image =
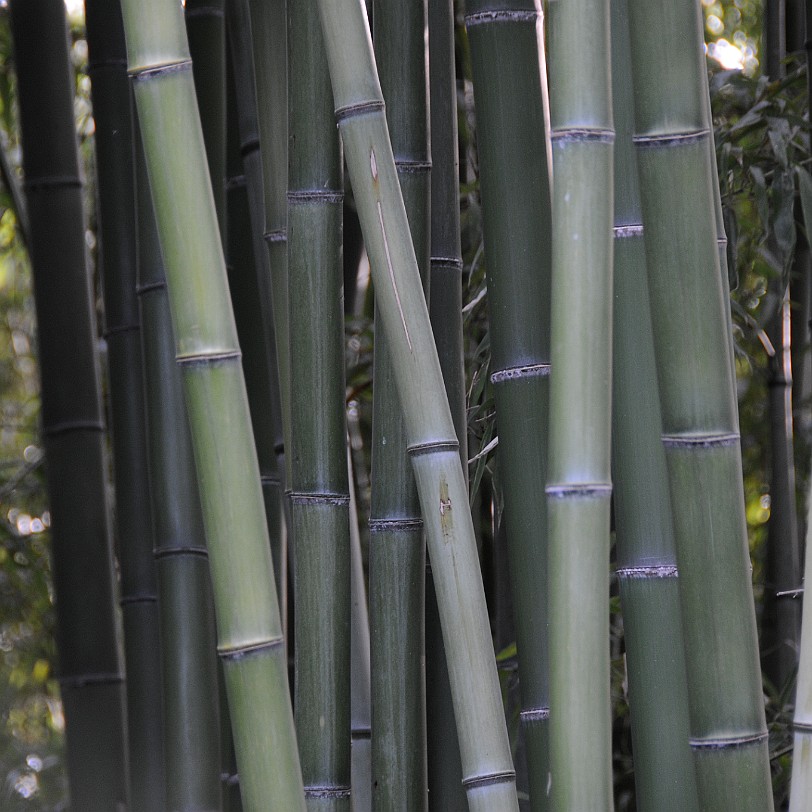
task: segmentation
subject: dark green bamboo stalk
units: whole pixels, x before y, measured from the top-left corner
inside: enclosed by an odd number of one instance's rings
[[[550,460],[547,490],[549,523],[550,735],[551,809],[612,810],[612,763],[608,628],[608,588],[611,479],[610,475],[612,308],[613,140],[609,2],[572,1],[550,5],[549,24],[553,174],[552,372],[550,398]]]
[[[269,529],[276,587],[282,615],[283,630],[287,630],[287,545],[283,504],[283,485],[286,468],[283,437],[279,377],[277,371],[277,355],[271,289],[271,277],[268,253],[263,237],[265,225],[262,160],[259,145],[256,97],[248,5],[247,0],[230,0],[227,4],[227,26],[229,35],[230,55],[235,77],[239,139],[248,198],[255,264],[255,294],[260,312],[262,334],[253,339],[254,351],[263,351],[264,361],[251,362],[252,372],[247,384],[261,476],[263,495]]]
[[[518,810],[515,779],[503,715],[467,493],[456,437],[444,389],[389,139],[364,7],[358,0],[323,0],[319,5],[339,125],[373,274],[379,312],[386,333],[405,421],[407,440],[420,496],[446,645],[463,765],[463,778],[472,812],[480,810]]]
[[[158,606],[150,503],[140,327],[136,289],[136,236],[132,101],[126,69],[126,47],[119,3],[88,0],[85,7],[95,130],[100,265],[104,294],[116,501],[116,526],[121,577],[121,597],[127,682],[128,754],[134,768],[129,771],[129,805],[132,812],[148,812],[165,807],[162,696]]]
[[[86,263],[82,184],[78,161],[73,118],[73,75],[69,60],[64,2],[60,0],[28,0],[11,4],[11,28],[15,48],[26,195],[31,239],[31,256],[38,327],[42,406],[42,429],[52,521],[54,591],[56,596],[60,686],[66,724],[67,767],[72,809],[111,812],[126,801],[126,772],[123,683],[116,629],[111,543],[105,491],[105,458],[92,289]]]
[[[142,148],[139,139],[137,156],[138,238],[138,286],[141,312],[151,488],[162,641],[167,797],[168,809],[218,809],[220,805],[220,755],[216,646],[206,543],[186,408],[184,404],[181,376],[174,359],[174,341],[165,274]]]
[[[542,489],[547,480],[548,403],[550,362],[550,304],[551,232],[548,125],[541,18],[534,0],[506,4],[487,0],[470,1],[466,21],[471,49],[475,98],[491,339],[491,375],[496,403],[510,573],[514,589],[522,710],[521,719],[526,739],[531,801],[535,812],[547,808],[549,766],[548,741],[549,691],[547,625],[547,504]]]
[[[297,385],[291,387],[290,510],[295,551],[294,585],[295,601],[295,716],[308,810],[350,810],[351,779],[350,678],[350,545],[343,338],[343,269],[341,249],[343,182],[341,151],[332,116],[333,103],[317,8],[308,0],[292,0],[288,3],[289,87],[288,241],[290,361]]]
[[[467,423],[462,320],[462,260],[460,239],[459,172],[455,62],[454,9],[452,0],[429,0],[430,125],[432,162],[431,185],[431,240],[429,312],[445,386],[458,439],[463,470],[467,472]],[[467,803],[461,781],[461,765],[448,674],[431,568],[426,569],[426,706],[429,803],[432,810],[467,812]]]
[[[182,371],[210,559],[218,628],[218,646],[225,674],[244,808],[252,811],[305,809],[286,674],[286,655],[276,594],[258,468],[234,322],[228,299],[228,288],[195,99],[181,6],[161,0],[146,3],[128,2],[124,7],[130,72],[133,76],[150,182],[165,265],[179,365]]]
[[[691,744],[694,753],[700,803],[702,809],[771,810],[773,806],[745,523],[737,413],[732,376],[731,343],[726,331],[727,285],[719,270],[710,155],[698,37],[700,7],[664,2],[654,3],[630,2],[632,59],[635,81],[636,140],[645,226],[645,242],[662,409],[663,433],[674,513],[681,607],[686,647]],[[678,45],[666,58],[649,36],[651,25],[666,26]]]
[[[370,632],[371,640],[373,809],[382,811],[400,808],[418,811],[427,809],[425,669],[424,662],[425,546],[418,494],[408,457],[406,436],[387,337],[376,306],[375,323],[372,460],[369,564],[370,568]],[[425,37],[426,3],[374,0],[373,13],[375,51],[397,172],[423,286],[427,289],[429,258],[430,157],[429,153]]]
[[[660,441],[661,425],[637,175],[633,145],[633,105],[627,0],[612,0],[613,111],[617,135],[615,147],[615,203],[612,442],[612,464],[618,573],[623,611],[631,714],[637,807],[639,812],[690,812],[698,809],[694,768],[688,741],[689,736],[686,681],[671,506],[664,449]]]

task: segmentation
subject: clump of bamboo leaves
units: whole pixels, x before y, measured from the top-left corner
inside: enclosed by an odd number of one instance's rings
[[[220,748],[215,635],[207,548],[180,370],[175,363],[175,347],[164,267],[141,142],[137,138],[136,177],[138,207],[138,288],[140,301],[149,447],[150,481],[161,629],[167,803],[170,809],[216,809],[220,803]]]
[[[394,809],[401,806],[417,812],[427,807],[424,644],[425,549],[419,499],[407,452],[407,444],[387,338],[379,310],[376,314],[374,369],[373,375],[372,484],[370,523],[370,635],[371,639],[373,804],[376,810]],[[426,12],[424,3],[403,3],[378,0],[373,5],[374,42],[377,62],[397,171],[421,278],[427,281],[429,252],[430,165],[429,160],[425,38]]]
[[[95,129],[99,250],[99,264],[103,284],[109,385],[111,404],[116,526],[121,584],[121,599],[126,673],[128,754],[130,763],[137,766],[129,771],[129,807],[135,812],[165,807],[165,785],[159,620],[149,487],[140,327],[136,289],[135,184],[133,158],[133,129],[130,88],[126,70],[126,47],[119,3],[88,0],[85,10]]]
[[[288,290],[291,370],[295,372],[296,386],[290,387],[292,444],[288,447],[291,527],[294,544],[295,656],[295,714],[306,799],[310,809],[350,810],[350,582],[349,489],[346,449],[341,236],[343,185],[341,153],[332,115],[333,103],[317,8],[307,0],[288,0],[289,83],[288,252]]]
[[[547,509],[543,489],[547,479],[547,453],[550,356],[551,200],[546,79],[540,13],[535,2],[528,0],[509,6],[489,0],[476,0],[468,4],[466,22],[471,51],[478,132],[478,149],[488,290],[492,380],[496,407],[510,573],[514,595],[523,725],[527,747],[532,809],[546,809],[549,769],[548,739],[549,693],[547,622]]]
[[[550,757],[552,810],[612,809],[611,714],[609,697],[608,592],[610,499],[611,370],[613,171],[609,3],[572,2],[551,4],[549,18],[553,174],[552,374],[550,400],[550,457],[548,482],[550,657]]]
[[[518,810],[515,781],[501,703],[465,480],[433,340],[385,120],[383,100],[375,66],[365,10],[358,0],[338,2],[324,0],[319,5],[338,121],[373,274],[379,311],[387,336],[406,426],[407,441],[418,486],[445,638],[462,757],[463,777],[471,810]]]
[[[106,467],[92,290],[87,269],[82,188],[74,131],[73,94],[64,3],[60,0],[27,0],[11,3],[11,28],[15,49],[30,246],[39,337],[43,435],[52,521],[52,568],[57,608],[57,647],[60,659],[59,679],[66,726],[67,766],[73,809],[113,809],[126,801],[126,774],[123,682],[116,628],[111,541],[106,496]]]
[[[287,681],[285,648],[276,594],[259,475],[233,317],[228,301],[227,281],[196,104],[181,6],[154,0],[146,4],[130,2],[123,5],[129,68],[133,78],[149,177],[165,265],[176,345],[192,435],[213,583],[218,632],[218,650],[223,663],[244,807],[248,810],[304,810],[304,798]]]
[[[616,131],[615,151],[613,377],[612,427],[612,465],[618,578],[623,612],[637,805],[638,812],[685,812],[698,809],[693,761],[688,743],[687,688],[679,607],[678,576],[665,455],[660,439],[661,423],[636,164],[632,139],[634,113],[629,43],[627,0],[612,0],[613,111]]]
[[[691,743],[697,774],[700,809],[772,810],[773,805],[744,512],[738,418],[732,375],[731,342],[726,331],[727,285],[720,272],[712,190],[708,124],[704,106],[697,5],[633,2],[629,3],[635,95],[635,125],[656,358],[662,405],[662,426],[674,515],[682,618],[685,639]],[[665,55],[649,35],[654,22],[671,30],[675,47]]]

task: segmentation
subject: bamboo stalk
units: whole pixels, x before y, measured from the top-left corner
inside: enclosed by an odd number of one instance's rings
[[[425,672],[424,663],[425,544],[418,494],[409,460],[403,420],[386,333],[376,305],[375,326],[372,458],[369,566],[370,583],[373,809],[382,810],[405,808],[417,811],[427,809]],[[430,195],[426,59],[426,8],[424,2],[399,3],[376,0],[373,6],[374,38],[376,57],[398,177],[424,291],[427,287],[430,245],[429,209]]]
[[[732,376],[731,343],[726,331],[727,286],[719,267],[707,123],[704,110],[702,68],[698,52],[699,8],[691,5],[630,3],[632,55],[635,83],[636,141],[645,227],[645,241],[662,408],[663,434],[673,504],[681,506],[674,513],[681,607],[686,647],[691,744],[697,772],[700,809],[771,810],[773,806],[744,513],[737,411]],[[665,61],[647,33],[654,22],[671,30],[677,47]]]
[[[638,812],[687,812],[698,809],[694,767],[688,742],[689,736],[686,681],[682,630],[679,612],[678,574],[665,455],[660,439],[661,424],[637,174],[633,144],[633,103],[627,1],[616,0],[612,3],[613,111],[617,136],[615,146],[614,313],[613,341],[612,464],[618,573],[623,611],[637,806]]]
[[[130,72],[133,78],[166,271],[179,365],[182,370],[210,559],[218,630],[218,647],[226,680],[244,808],[248,810],[305,809],[287,681],[285,647],[275,589],[261,488],[233,317],[228,302],[228,289],[195,100],[181,8],[173,3],[156,0],[147,4],[128,2],[124,7]]]
[[[123,682],[116,629],[112,556],[106,493],[104,441],[92,292],[86,261],[82,186],[74,130],[73,105],[73,73],[70,67],[64,3],[59,0],[31,0],[11,3],[11,28],[15,50],[34,291],[38,326],[42,408],[42,430],[52,522],[52,568],[57,610],[57,641],[60,687],[66,725],[67,772],[73,809],[112,810],[126,801],[126,771]]]
[[[319,4],[338,120],[373,274],[379,310],[389,343],[427,534],[447,650],[463,767],[463,777],[471,810],[518,809],[515,781],[501,703],[474,536],[459,453],[435,349],[391,149],[364,7],[360,1],[325,2]]]
[[[174,339],[163,263],[141,141],[137,138],[136,177],[138,209],[138,287],[141,315],[149,449],[150,479],[161,626],[167,804],[169,809],[220,809],[220,750],[216,643],[207,550],[187,413],[184,403],[181,375],[174,358]]]
[[[349,810],[351,790],[350,669],[350,542],[343,339],[343,269],[341,247],[343,184],[341,152],[332,117],[333,102],[317,10],[308,0],[290,0],[288,7],[289,78],[288,255],[289,342],[291,370],[295,370],[296,386],[291,386],[290,507],[295,553],[295,716],[308,809]]]
[[[547,481],[548,409],[550,361],[550,327],[551,231],[549,117],[541,14],[537,2],[526,0],[509,6],[489,0],[476,0],[468,5],[467,25],[473,71],[490,324],[491,370],[498,424],[509,567],[514,593],[521,701],[521,722],[526,739],[531,801],[534,812],[547,808],[549,773],[549,690],[547,622],[547,502],[541,489]]]
[[[270,536],[276,588],[282,615],[283,630],[287,630],[287,545],[283,499],[286,465],[283,439],[280,385],[277,367],[277,352],[271,290],[271,276],[268,253],[263,237],[265,225],[262,162],[259,145],[256,92],[252,54],[248,0],[229,0],[226,7],[231,59],[235,78],[240,149],[249,201],[249,212],[254,248],[256,297],[260,312],[262,335],[251,341],[255,351],[263,350],[264,362],[251,365],[252,373],[247,382],[265,506]]]
[[[463,348],[462,299],[462,256],[460,239],[459,172],[453,0],[429,0],[430,130],[432,162],[431,185],[431,240],[429,313],[464,470],[468,464],[466,399]],[[429,803],[432,810],[467,812],[467,803],[463,787],[456,725],[432,573],[429,565],[426,571],[426,608],[425,619],[427,748]]]
[[[116,509],[115,513],[121,578],[121,598],[127,690],[127,734],[129,761],[135,767],[129,771],[129,804],[133,812],[147,812],[165,807],[162,695],[158,605],[150,501],[140,327],[136,289],[136,238],[132,103],[126,68],[126,47],[119,3],[88,1],[85,8],[95,131],[101,276],[104,296],[109,385],[110,389]]]
[[[551,809],[612,810],[611,739],[608,627],[608,572],[609,566],[612,306],[613,140],[609,3],[572,2],[551,5],[549,15],[552,144],[553,152],[553,246],[549,477],[547,486],[549,523],[550,727]]]

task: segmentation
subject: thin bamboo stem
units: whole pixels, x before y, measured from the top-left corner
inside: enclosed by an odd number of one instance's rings
[[[138,766],[129,771],[129,805],[133,812],[146,812],[166,806],[163,746],[163,726],[159,620],[150,499],[140,327],[136,289],[136,233],[132,106],[131,91],[126,71],[126,50],[120,4],[88,0],[85,8],[95,130],[100,266],[104,296],[109,385],[110,389],[116,512],[127,689],[128,749],[130,764]]]
[[[288,258],[289,345],[291,369],[295,371],[296,386],[291,386],[290,507],[295,553],[294,582],[295,604],[295,716],[308,810],[349,810],[351,790],[350,673],[350,542],[343,339],[343,268],[341,250],[343,179],[340,145],[332,118],[333,101],[317,10],[308,0],[288,0],[289,81]]]
[[[59,677],[66,727],[67,770],[72,808],[111,811],[126,801],[126,766],[124,720],[124,688],[116,626],[111,542],[106,494],[106,467],[92,290],[86,264],[84,212],[73,116],[73,73],[70,66],[64,2],[60,0],[29,0],[11,3],[11,28],[15,49],[26,196],[31,238],[31,255],[39,340],[43,432],[53,537],[52,569],[57,610],[57,647],[59,654]]]
[[[365,11],[360,0],[324,1],[319,4],[338,120],[373,274],[378,305],[389,343],[428,538],[447,651],[463,766],[463,779],[472,811],[518,809],[515,780],[503,715],[464,476],[423,295],[389,139]]]
[[[192,434],[211,568],[218,629],[218,649],[223,662],[244,806],[247,810],[304,810],[304,798],[286,674],[286,655],[273,574],[259,473],[234,322],[228,299],[227,281],[196,106],[181,7],[173,3],[154,0],[148,3],[127,2],[124,7],[130,72],[133,77],[167,279],[177,350]]]

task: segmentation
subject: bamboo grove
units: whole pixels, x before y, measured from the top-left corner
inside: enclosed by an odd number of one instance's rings
[[[812,193],[808,115],[786,113],[782,92],[809,99],[804,72],[789,61],[812,3],[769,1],[765,19],[764,78],[749,109],[737,78],[707,69],[701,3],[653,0],[424,0],[84,0],[94,151],[85,178],[74,128],[74,84],[63,0],[10,0],[0,13],[11,32],[25,197],[2,157],[3,185],[29,250],[36,308],[58,657],[70,809],[80,811],[515,811],[812,810],[812,611],[800,623],[803,516],[794,486],[809,479],[808,441],[793,436],[793,415],[809,428]],[[748,341],[764,350],[772,454],[769,537],[764,551],[751,545],[745,433]],[[742,303],[756,262],[773,264],[753,316]],[[756,219],[766,228],[754,260],[738,254],[740,232]],[[710,103],[726,93],[745,110],[725,130]],[[95,224],[97,276],[90,274],[87,217]]]

